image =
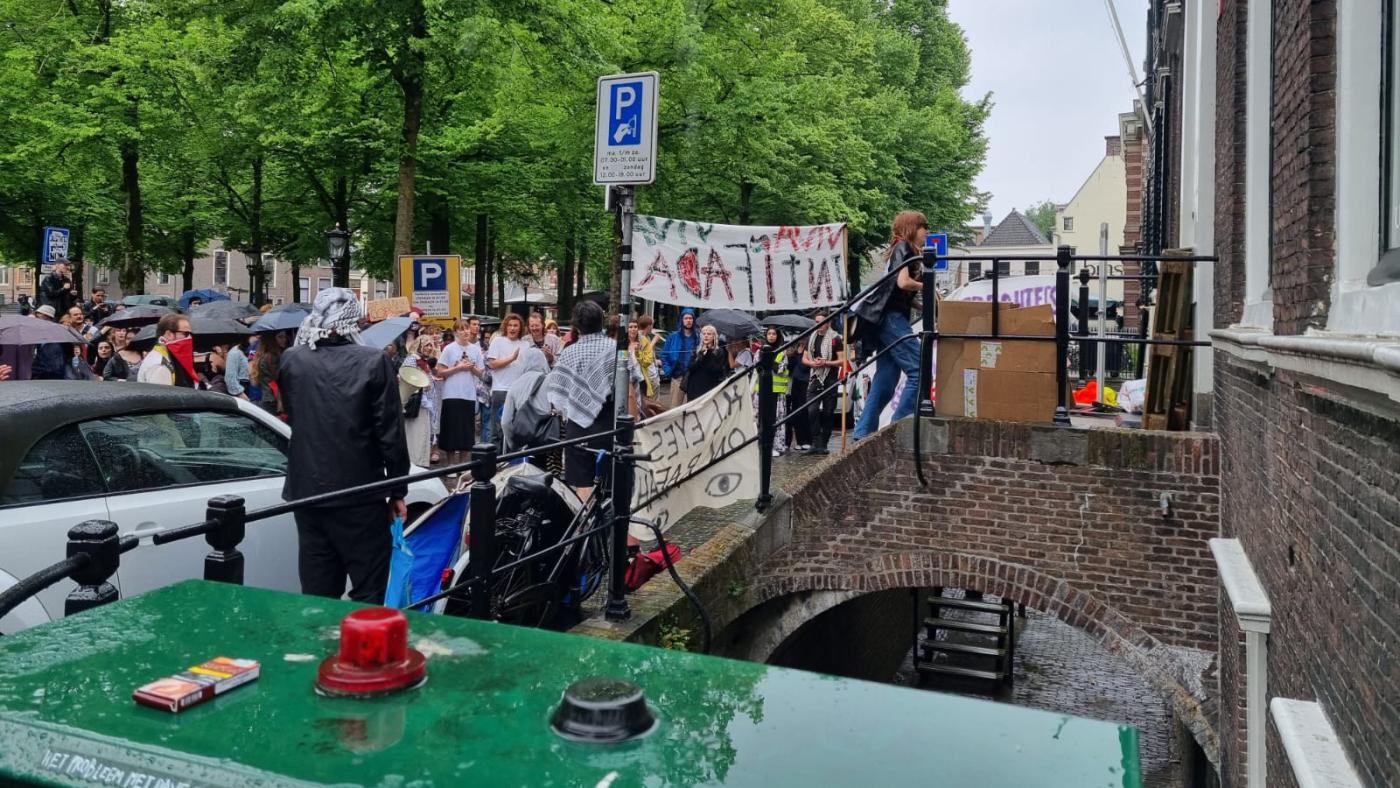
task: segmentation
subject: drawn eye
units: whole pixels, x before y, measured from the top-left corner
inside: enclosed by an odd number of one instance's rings
[[[708,481],[705,489],[707,493],[713,497],[722,497],[728,495],[738,488],[742,480],[742,474],[733,472],[718,473]]]

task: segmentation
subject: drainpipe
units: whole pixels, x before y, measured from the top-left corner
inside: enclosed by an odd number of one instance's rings
[[[1239,540],[1218,538],[1208,541],[1217,565],[1219,576],[1236,615],[1238,626],[1244,631],[1246,640],[1245,670],[1246,676],[1246,762],[1248,788],[1266,788],[1266,719],[1268,712],[1267,679],[1267,638],[1271,624],[1271,608],[1266,592],[1259,581]]]

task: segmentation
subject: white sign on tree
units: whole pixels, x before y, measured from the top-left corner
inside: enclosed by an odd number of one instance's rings
[[[633,73],[599,77],[595,139],[594,183],[616,185],[651,184],[655,178],[656,134],[659,75],[655,72]]]

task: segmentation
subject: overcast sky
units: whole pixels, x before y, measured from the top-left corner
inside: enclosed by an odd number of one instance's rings
[[[1117,133],[1117,114],[1129,111],[1135,95],[1103,0],[949,0],[950,17],[964,29],[971,54],[972,75],[964,96],[977,99],[990,91],[995,105],[985,129],[990,144],[978,188],[991,193],[990,209],[998,223],[1013,208],[1023,210],[1039,200],[1068,201],[1104,155],[1104,136]],[[1140,81],[1145,37],[1147,0],[1114,0]]]

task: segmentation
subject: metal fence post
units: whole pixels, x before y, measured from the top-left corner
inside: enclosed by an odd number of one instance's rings
[[[1082,266],[1077,278],[1080,280],[1079,295],[1080,312],[1077,323],[1077,336],[1086,337],[1090,336],[1089,323],[1089,308],[1090,293],[1089,282],[1091,275],[1087,266]],[[1096,350],[1100,349],[1097,343],[1088,343],[1081,340],[1078,344],[1078,378],[1082,385],[1088,376],[1088,355],[1085,347]],[[1103,309],[1103,304],[1099,303],[1099,309]]]
[[[917,385],[917,411],[920,416],[932,418],[935,414],[935,406],[929,395],[934,374],[934,329],[936,322],[936,277],[937,247],[926,245],[922,252],[921,282],[922,290],[920,345],[920,364]]]
[[[468,575],[475,583],[471,590],[470,617],[487,620],[491,615],[491,573],[497,558],[495,526],[496,495],[493,480],[497,456],[495,444],[479,443],[472,448],[473,465],[472,470],[473,481],[469,506],[469,550]]]
[[[1056,297],[1056,370],[1057,404],[1053,419],[1054,424],[1066,426],[1070,424],[1067,396],[1068,382],[1067,370],[1069,338],[1070,300],[1070,268],[1072,261],[1072,248],[1066,245],[1062,245],[1057,248]]]
[[[71,557],[83,552],[90,557],[85,565],[73,571],[70,576],[79,584],[65,599],[64,614],[68,616],[115,601],[120,597],[117,590],[109,581],[119,566],[120,552],[117,524],[106,520],[88,520],[69,529],[66,556]]]
[[[755,504],[758,511],[765,511],[772,501],[771,488],[772,459],[776,419],[776,397],[772,388],[775,353],[772,347],[766,341],[760,348],[758,363],[758,403],[759,407],[758,420],[759,429],[758,440],[760,452],[760,492]]]
[[[205,534],[205,538],[211,549],[204,559],[204,580],[222,582],[240,585],[244,584],[244,555],[237,549],[245,535],[246,513],[244,499],[239,496],[228,495],[211,498],[207,503],[206,518],[218,524]]]
[[[620,621],[630,618],[631,612],[626,596],[626,576],[628,564],[628,535],[631,518],[635,460],[632,454],[633,450],[635,419],[630,415],[619,415],[615,421],[620,431],[614,439],[611,500],[613,523],[611,538],[608,597],[605,609],[605,620]]]

